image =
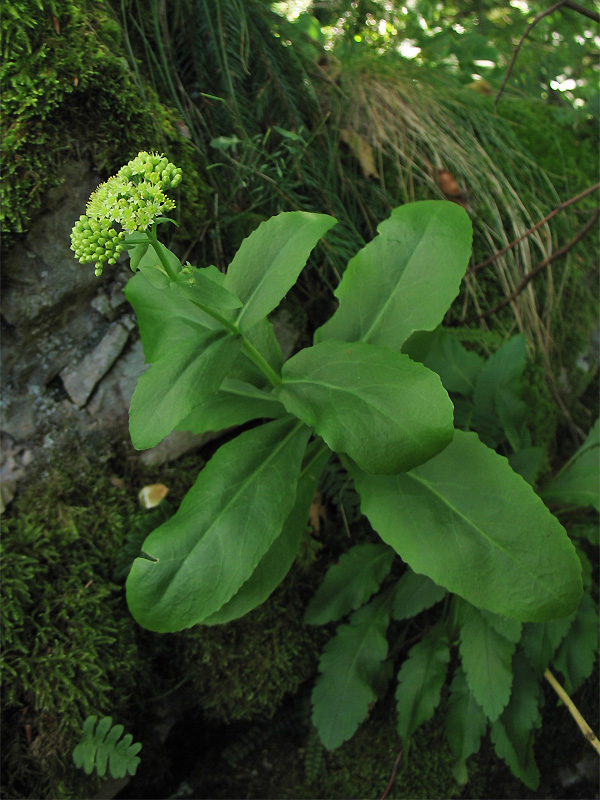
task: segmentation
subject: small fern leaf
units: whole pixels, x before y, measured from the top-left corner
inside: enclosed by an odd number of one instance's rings
[[[129,774],[134,775],[141,760],[137,755],[142,746],[139,742],[132,744],[133,737],[130,733],[121,738],[125,728],[121,725],[112,726],[112,717],[103,717],[96,726],[97,716],[93,715],[86,718],[84,722],[81,742],[74,748],[73,759],[76,766],[83,769],[87,775],[92,773],[95,765],[97,774],[101,777],[106,776],[107,765],[112,778],[122,778]]]

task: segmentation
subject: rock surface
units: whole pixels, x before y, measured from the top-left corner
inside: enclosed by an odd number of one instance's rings
[[[75,434],[83,447],[98,448],[98,432],[107,441],[128,442],[128,408],[138,378],[147,368],[133,312],[122,291],[131,274],[124,261],[97,278],[91,265],[78,265],[70,248],[70,232],[101,178],[86,161],[64,163],[61,186],[49,193],[44,214],[34,223],[26,237],[3,257],[1,311],[2,323],[0,433],[9,454],[28,452],[28,464],[60,447],[65,431]],[[157,446],[139,454],[145,464],[157,466],[175,459],[214,438],[215,434],[194,435],[175,431]],[[285,312],[275,324],[286,357],[290,354],[298,334]],[[25,475],[27,466],[12,456],[2,465],[11,484],[5,502],[9,502],[15,483]]]

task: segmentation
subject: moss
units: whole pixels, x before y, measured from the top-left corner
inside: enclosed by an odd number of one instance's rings
[[[376,705],[366,722],[361,726],[353,738],[335,751],[322,753],[324,765],[314,776],[315,755],[312,751],[311,734],[304,735],[298,725],[291,727],[289,734],[272,737],[262,750],[260,759],[253,750],[243,765],[232,774],[224,775],[220,793],[213,796],[235,796],[277,798],[380,798],[390,780],[396,759],[401,748],[395,725],[395,704],[391,694]],[[452,777],[453,758],[445,741],[443,727],[437,717],[415,732],[407,759],[401,763],[388,798],[450,798],[460,796],[461,790]]]
[[[97,781],[77,772],[69,756],[79,737],[83,719],[90,713],[115,714],[126,723],[132,720],[129,699],[141,678],[135,626],[125,609],[121,588],[111,582],[111,556],[124,534],[125,522],[121,510],[126,503],[122,492],[105,479],[90,476],[88,464],[73,454],[60,471],[55,465],[42,472],[13,504],[3,526],[2,555],[2,639],[3,713],[7,746],[3,752],[9,791],[15,796],[44,797],[85,797],[97,787]]]
[[[296,564],[285,581],[266,602],[241,619],[222,626],[208,627],[198,626],[180,635],[178,652],[185,674],[190,676],[193,696],[208,718],[220,722],[271,717],[286,696],[296,693],[300,685],[316,671],[321,648],[328,635],[322,628],[316,631],[304,625],[302,619],[307,598],[316,588],[314,576],[307,587],[305,571]],[[314,548],[307,544],[302,550],[306,558]]]

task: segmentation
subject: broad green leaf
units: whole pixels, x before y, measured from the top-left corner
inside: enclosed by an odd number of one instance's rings
[[[308,516],[321,473],[331,454],[328,448],[324,448],[320,442],[315,442],[317,447],[313,455],[308,456],[299,478],[295,505],[285,521],[282,531],[262,558],[250,577],[223,607],[202,622],[207,625],[222,624],[241,617],[265,601],[283,580],[291,567],[298,551],[301,538],[306,529]]]
[[[472,395],[479,373],[483,367],[484,361],[479,355],[466,349],[455,337],[442,330],[434,342],[429,354],[424,361],[424,365],[438,374],[447,391],[461,394],[468,397]]]
[[[486,734],[487,720],[486,715],[476,700],[468,684],[463,670],[459,667],[456,671],[450,688],[445,725],[446,732],[450,748],[457,761],[453,768],[453,773],[458,782],[462,784],[466,783],[468,779],[465,762],[468,757],[479,750],[482,737]]]
[[[282,369],[283,383],[274,391],[287,409],[315,429],[333,451],[349,454],[364,471],[379,473],[396,473],[426,461],[448,445],[452,437],[452,405],[437,375],[409,358],[388,348],[357,342],[351,344],[330,340],[303,350],[287,361]]]
[[[542,498],[548,503],[571,504],[584,507],[589,506],[593,507],[596,511],[600,511],[600,420],[597,420],[584,443],[573,456],[563,470],[559,473],[542,494]]]
[[[478,432],[482,440],[490,446],[496,446],[502,440],[502,431],[499,421],[496,400],[499,393],[504,390],[514,387],[522,375],[526,365],[526,345],[524,337],[519,334],[506,341],[490,358],[486,360],[478,376],[473,394],[474,408],[471,424],[472,428]]]
[[[443,633],[443,629],[438,626],[425,635],[421,641],[412,647],[398,674],[398,686],[396,692],[396,698],[398,722],[398,732],[405,748],[410,737],[419,726],[431,718],[440,701],[440,693],[446,677],[447,666],[450,656],[447,636]]]
[[[331,566],[328,570],[323,581],[307,606],[304,619],[309,624],[325,624],[339,619],[346,614],[362,606],[380,586],[383,580],[389,572],[395,554],[392,549],[383,544],[365,543],[353,547],[346,553],[341,556],[338,563]]]
[[[535,790],[539,783],[539,771],[535,762],[533,749],[534,731],[542,725],[539,707],[541,692],[535,674],[522,653],[517,651],[513,662],[514,674],[514,685],[510,700],[500,718],[491,723],[490,734],[497,755],[505,761],[515,776],[519,778],[528,788]]]
[[[209,431],[218,431],[231,426],[240,425],[251,420],[261,418],[273,419],[284,416],[287,412],[281,403],[270,393],[261,390],[248,383],[231,378],[225,378],[216,393],[207,397],[204,402],[193,407],[190,413],[176,426],[176,430],[187,431],[197,434]]]
[[[397,584],[394,597],[393,616],[394,620],[400,620],[415,616],[444,598],[446,590],[434,583],[431,579],[424,575],[419,575],[408,568]]]
[[[171,341],[172,349],[162,354],[139,379],[131,401],[129,418],[132,443],[136,449],[146,449],[154,446],[166,436],[191,412],[195,405],[217,391],[222,381],[229,371],[241,346],[241,336],[232,334],[224,329],[220,331],[206,331],[202,329],[195,335],[191,329],[186,339],[177,342]]]
[[[471,253],[472,225],[464,209],[448,201],[422,201],[401,206],[393,210],[389,218],[378,225],[378,235],[351,260],[335,293],[341,305],[335,313],[315,334],[315,344],[330,339],[345,341],[363,341],[398,349],[414,331],[433,330],[441,321],[458,292]]]
[[[382,664],[387,655],[388,645],[386,634],[391,608],[391,593],[385,592],[353,613],[348,624],[338,626],[335,636],[326,644],[319,663],[319,675],[312,693],[313,714],[312,719],[324,746],[331,751],[350,738],[367,715],[370,704],[376,699]]]
[[[539,674],[543,673],[548,666],[558,647],[565,637],[572,625],[575,618],[576,612],[568,617],[543,623],[524,623],[520,645],[530,663]]]
[[[299,211],[282,213],[265,221],[243,241],[228,269],[223,286],[238,297],[245,304],[235,317],[240,330],[244,333],[262,318],[271,312],[295,283],[311,252],[320,239],[336,222],[335,218],[325,215]]]
[[[552,661],[554,667],[562,672],[564,678],[565,688],[568,693],[576,691],[591,674],[598,654],[599,630],[599,619],[596,605],[589,594],[585,592],[570,629],[560,645]]]
[[[247,431],[221,447],[204,468],[175,515],[149,535],[142,548],[149,558],[136,558],[127,580],[127,600],[131,613],[141,626],[160,632],[176,631],[200,623],[228,602],[248,579],[281,530],[295,503],[297,484],[303,457],[310,431],[290,416]]]
[[[170,290],[180,296],[202,306],[223,310],[241,308],[242,302],[222,285],[223,281],[214,278],[215,268],[208,267],[200,269],[195,267],[191,267],[191,274],[180,275],[178,281],[169,283]],[[221,274],[216,269],[217,275]]]
[[[515,642],[507,639],[494,629],[479,610],[470,604],[462,602],[460,606],[460,650],[462,665],[470,688],[476,701],[491,720],[497,719],[509,700],[513,678],[512,667],[512,658],[515,651]]]
[[[510,469],[506,460],[482,444],[474,433],[456,431],[452,443],[439,455],[408,473],[394,476],[371,476],[351,463],[347,464],[362,500],[362,509],[379,535],[417,572],[427,575],[438,584],[463,597],[474,605],[522,621],[542,621],[568,615],[577,607],[582,589],[580,564],[573,546],[564,530],[525,481]]]
[[[161,353],[169,350],[172,342],[177,342],[201,328],[208,330],[221,329],[219,323],[191,302],[184,302],[173,293],[153,287],[146,279],[142,273],[137,273],[126,285],[125,294],[136,314],[146,360],[150,364],[159,357]]]

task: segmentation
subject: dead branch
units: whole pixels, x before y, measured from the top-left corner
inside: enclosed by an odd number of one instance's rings
[[[470,274],[487,266],[495,260],[503,255],[528,236],[534,232],[558,213],[592,193],[600,188],[600,181],[598,183],[566,201],[562,202],[541,220],[516,239],[488,258],[468,269],[466,274]]]
[[[526,274],[519,286],[507,297],[493,308],[481,313],[462,320],[458,324],[464,325],[489,317],[496,313],[516,298],[538,273],[555,261],[568,253],[594,226],[600,217],[600,208],[597,208],[593,216],[577,233],[568,243],[539,263],[536,267]]]

